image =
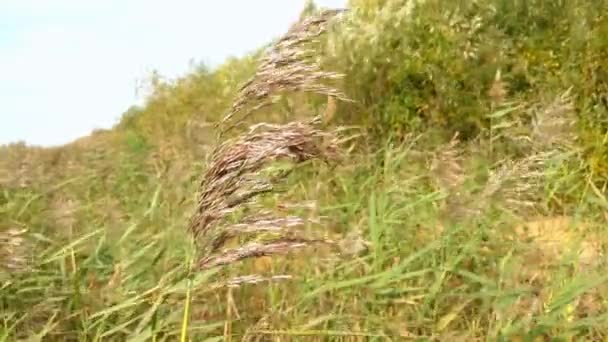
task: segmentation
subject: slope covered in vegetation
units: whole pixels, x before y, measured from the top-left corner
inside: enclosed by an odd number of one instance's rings
[[[318,114],[332,112],[319,129],[329,131],[343,125],[342,157],[330,165],[310,161],[285,177],[283,193],[265,195],[259,209],[276,216],[290,210],[312,222],[297,229],[334,243],[331,248],[316,245],[281,256],[250,258],[203,271],[193,267],[201,253],[186,229],[198,204],[198,187],[203,173],[209,171],[219,129],[215,126],[230,109],[244,83],[257,72],[264,49],[241,59],[232,59],[213,71],[202,67],[175,81],[152,77],[153,90],[144,106],[130,109],[113,129],[99,132],[59,148],[43,149],[16,144],[0,148],[0,275],[1,339],[36,337],[53,340],[166,340],[211,338],[311,340],[469,340],[547,337],[604,340],[608,334],[608,291],[604,252],[608,236],[608,2],[604,0],[544,1],[354,0],[314,46],[314,59],[327,71],[345,75],[332,83],[351,101],[332,101],[317,93],[287,92],[246,119],[245,123],[305,121]],[[286,204],[293,202],[310,204],[297,209]],[[303,12],[303,18],[317,11],[311,6]],[[253,242],[267,241],[264,233]]]

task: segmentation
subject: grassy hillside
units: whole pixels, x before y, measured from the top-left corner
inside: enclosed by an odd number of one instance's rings
[[[336,139],[339,156],[326,163],[311,159],[283,178],[279,192],[263,195],[254,210],[233,213],[229,222],[252,223],[242,216],[258,211],[282,218],[289,214],[306,219],[297,232],[332,244],[313,244],[301,249],[283,239],[291,253],[232,261],[220,267],[201,269],[202,248],[189,233],[190,219],[200,205],[199,185],[214,164],[217,144],[244,135],[246,125],[218,138],[218,124],[241,94],[240,87],[258,71],[264,49],[211,70],[202,66],[177,81],[151,77],[152,91],[143,107],[129,109],[112,130],[103,130],[62,147],[47,149],[16,144],[0,147],[0,340],[313,340],[408,340],[441,341],[506,340],[605,340],[608,336],[608,277],[605,271],[608,230],[608,0],[544,1],[351,0],[348,11],[335,20],[311,48],[324,71],[344,74],[321,90],[335,89],[351,101],[331,101],[320,90],[284,92],[242,122],[246,124],[304,122],[318,114],[331,113],[313,132]],[[272,141],[284,141],[298,133],[282,127]],[[244,246],[251,240],[235,238],[225,242],[225,248]],[[268,243],[270,229],[252,242]],[[316,12],[315,6],[306,8],[303,19]],[[291,148],[285,154],[302,156]]]

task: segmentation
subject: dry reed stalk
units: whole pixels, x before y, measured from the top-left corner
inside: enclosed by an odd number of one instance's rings
[[[337,140],[329,134],[318,130],[309,123],[296,122],[283,125],[268,125],[266,131],[256,133],[258,126],[248,134],[228,142],[216,150],[202,183],[197,212],[191,222],[190,229],[203,251],[204,260],[199,263],[200,268],[213,267],[235,262],[245,258],[284,253],[288,249],[294,249],[319,241],[301,238],[289,240],[284,239],[284,235],[292,235],[295,230],[304,226],[307,220],[294,216],[280,217],[255,207],[255,199],[261,195],[275,190],[275,185],[284,179],[288,172],[282,172],[273,177],[261,176],[268,165],[277,160],[287,160],[297,165],[313,159],[335,160],[337,155]],[[229,239],[239,236],[260,234],[269,233],[281,236],[279,240],[265,244],[256,243],[245,248],[235,249],[221,252],[220,256],[211,256],[223,247]],[[235,224],[229,224],[229,218],[235,213],[248,210],[257,212],[252,214],[247,213]]]
[[[490,87],[488,91],[488,95],[492,100],[493,105],[498,105],[502,104],[505,100],[506,96],[508,93],[507,84],[502,78],[501,70],[499,68],[496,72],[494,80]]]
[[[285,280],[292,279],[292,276],[288,275],[277,275],[269,277],[264,277],[257,275],[249,275],[245,276],[242,276],[234,278],[227,282],[226,287],[238,287],[244,284],[256,284],[264,282],[273,282]]]
[[[506,161],[497,169],[491,173],[488,181],[480,196],[480,201],[491,201],[498,202],[508,209],[519,214],[529,213],[540,204],[539,194],[543,189],[547,163],[549,159],[558,156],[565,151],[576,151],[576,135],[574,129],[576,123],[575,108],[570,88],[546,104],[540,104],[532,107],[532,124],[524,128],[525,134],[513,139],[519,141],[525,141],[524,150],[529,155],[516,161]],[[513,125],[512,130],[521,129],[521,123]],[[517,136],[508,131],[507,135],[513,137]]]
[[[281,216],[290,206],[281,202],[275,213],[265,211],[256,201],[261,195],[276,191],[276,185],[285,179],[294,166],[313,160],[337,161],[340,155],[337,131],[331,132],[322,131],[317,127],[321,122],[321,118],[317,117],[307,122],[293,122],[281,125],[262,123],[251,126],[249,131],[221,143],[212,151],[209,164],[199,188],[198,206],[190,221],[189,230],[200,248],[201,256],[197,264],[200,270],[232,264],[245,259],[284,254],[317,243],[334,243],[325,239],[307,238],[301,236],[301,228],[311,221],[295,216]],[[273,103],[274,93],[282,91],[302,91],[326,95],[338,99],[347,100],[339,90],[322,84],[321,80],[341,78],[337,73],[322,71],[319,64],[313,60],[314,52],[308,45],[317,41],[319,36],[325,32],[329,20],[341,12],[341,10],[328,10],[293,25],[286,35],[275,43],[268,51],[255,75],[241,89],[233,105],[219,124],[226,124],[241,112],[246,112],[220,134],[235,126],[256,110]],[[253,241],[236,248],[224,249],[229,239],[250,236],[265,235],[264,241]],[[290,168],[272,172],[271,166],[278,161],[290,162]],[[250,276],[247,281],[259,280],[258,276]],[[231,222],[236,217],[237,223]]]
[[[293,25],[286,34],[270,47],[265,56],[261,59],[261,63],[255,75],[240,88],[237,98],[228,112],[219,124],[226,124],[240,112],[244,111],[239,120],[223,129],[221,133],[231,129],[254,112],[275,102],[273,97],[277,92],[299,91],[324,95],[348,101],[347,97],[339,90],[322,82],[326,80],[333,80],[343,78],[342,74],[322,70],[319,62],[314,60],[315,52],[309,45],[318,41],[319,36],[326,32],[329,21],[344,10],[333,9],[323,11],[317,15],[305,19]]]
[[[225,219],[227,215],[236,212],[242,204],[246,204],[259,195],[273,191],[274,185],[284,177],[285,173],[272,177],[264,177],[259,175],[267,165],[278,160],[286,160],[298,164],[312,159],[335,160],[338,154],[338,140],[332,134],[318,130],[313,126],[319,119],[315,118],[311,123],[295,122],[282,125],[256,125],[247,134],[228,141],[218,147],[212,156],[210,165],[200,186],[201,192],[199,199],[197,214],[193,219],[190,228],[195,237],[205,236],[211,225]],[[260,128],[267,128],[263,131],[259,131]]]
[[[570,88],[547,105],[537,111],[534,116],[532,127],[531,139],[536,150],[544,151],[552,149],[573,149],[576,136],[574,128],[576,123],[575,108]]]
[[[519,160],[506,160],[490,171],[488,179],[480,191],[472,191],[452,192],[448,197],[446,211],[449,219],[459,221],[482,215],[493,203],[518,215],[528,215],[535,211],[541,202],[540,197],[544,184],[546,166],[547,160],[556,154],[553,152],[534,154]]]
[[[540,193],[543,189],[547,163],[549,159],[557,156],[565,150],[576,151],[574,127],[576,121],[573,101],[570,88],[547,105],[538,105],[533,108],[533,119],[531,125],[524,127],[522,122],[503,116],[505,123],[502,135],[519,142],[524,142],[522,146],[529,156],[520,159],[503,161],[491,171],[485,186],[479,192],[452,194],[447,198],[449,217],[461,219],[479,215],[492,204],[497,204],[519,215],[529,214],[538,209],[540,201]],[[436,153],[430,170],[435,172],[435,180],[451,194],[462,182],[464,174],[456,147],[455,140],[441,148]]]
[[[448,143],[439,146],[433,153],[429,169],[433,180],[437,185],[447,196],[442,210],[444,217],[451,221],[457,221],[470,216],[470,204],[473,200],[469,193],[465,191],[462,187],[466,179],[463,163],[464,161],[463,152],[459,145],[460,145],[457,132]]]
[[[0,232],[0,268],[10,271],[22,270],[26,264],[26,251],[25,240],[23,237],[26,231],[25,230],[9,229],[4,232]]]
[[[450,193],[463,184],[465,180],[465,175],[462,164],[463,160],[462,152],[458,146],[460,142],[458,138],[458,134],[457,132],[447,144],[442,145],[436,150],[432,159],[430,169],[436,183],[445,191]]]
[[[509,103],[498,118],[494,118],[495,122],[494,134],[498,137],[503,137],[515,143],[524,153],[541,153],[553,151],[577,151],[575,126],[577,121],[571,88],[550,100],[532,104],[533,105]],[[525,116],[512,115],[527,107]]]
[[[522,213],[535,207],[539,202],[537,198],[543,186],[543,180],[545,176],[546,162],[555,153],[547,152],[532,155],[517,161],[508,160],[503,162],[497,169],[491,171],[487,183],[481,192],[478,197],[478,204],[474,207],[478,210],[489,203],[499,203],[504,207],[514,212]]]
[[[245,259],[277,255],[284,255],[299,249],[311,246],[316,243],[333,243],[332,241],[324,240],[317,240],[301,238],[280,238],[269,242],[250,242],[238,248],[230,249],[216,255],[212,255],[199,260],[198,265],[200,269],[207,269],[219,266],[232,264]]]

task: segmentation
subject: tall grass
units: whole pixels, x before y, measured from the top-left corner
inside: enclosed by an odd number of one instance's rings
[[[297,24],[285,36],[308,41],[295,46],[281,38],[258,60],[231,61],[213,73],[202,70],[172,84],[160,85],[145,108],[130,111],[120,126],[58,149],[37,149],[16,145],[0,149],[0,340],[245,340],[421,340],[432,341],[523,340],[604,340],[608,334],[606,258],[608,198],[603,173],[601,119],[591,126],[589,118],[602,118],[600,69],[602,41],[595,39],[606,18],[591,16],[591,4],[601,7],[602,1],[559,3],[532,1],[527,11],[517,3],[490,0],[475,3],[388,1],[354,1],[335,26],[307,18],[311,31],[300,32],[304,24]],[[287,107],[312,116],[284,123],[254,124]],[[331,127],[331,122],[369,124],[359,128],[364,134],[345,143],[343,132]],[[554,35],[560,27],[587,43],[585,49],[576,49],[574,40],[559,46]],[[543,64],[555,58],[538,47],[554,47],[562,68],[559,75]],[[332,121],[315,118],[328,95]],[[546,15],[565,25],[541,26]],[[333,18],[337,11],[319,12],[320,18]],[[524,15],[521,23],[512,19],[515,12]],[[578,9],[567,14],[555,6]]]

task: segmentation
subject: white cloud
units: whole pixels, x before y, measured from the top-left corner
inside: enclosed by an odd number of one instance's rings
[[[289,24],[295,20],[303,6],[304,0],[295,1],[277,0],[256,1],[246,0],[198,1],[175,0],[171,1],[132,0],[128,1],[108,0],[102,1],[55,0],[51,1],[15,0],[0,3],[0,144],[23,139],[29,144],[50,145],[62,144],[89,133],[92,129],[111,126],[121,114],[136,101],[135,92],[136,82],[154,69],[171,78],[187,71],[192,59],[216,65],[230,55],[241,55],[254,49],[285,31]],[[324,0],[316,3],[331,7],[344,6],[346,0]]]

